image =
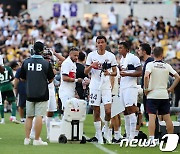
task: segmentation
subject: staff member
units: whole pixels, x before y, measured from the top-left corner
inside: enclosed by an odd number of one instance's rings
[[[42,128],[42,118],[46,113],[47,105],[49,97],[48,84],[52,82],[54,77],[54,75],[53,70],[51,65],[48,61],[44,60],[42,56],[41,55],[43,52],[44,48],[44,44],[40,42],[36,42],[34,45],[34,50],[35,54],[30,58],[26,59],[22,65],[21,70],[20,78],[27,81],[26,82],[27,86],[26,87],[27,96],[26,107],[26,121],[25,125],[26,137],[24,140],[24,145],[29,145],[30,143],[30,137],[29,139],[30,132],[32,125],[32,121],[34,117],[36,117],[35,126],[35,140],[33,141],[33,145],[47,145],[47,142],[43,142],[40,138],[40,136]]]
[[[162,62],[163,56],[163,49],[160,47],[156,47],[154,50],[154,55],[155,61],[151,62],[150,62],[146,65],[146,69],[144,79],[144,92],[146,96],[147,94],[147,101],[146,108],[149,115],[149,124],[148,128],[149,132],[149,137],[152,141],[154,138],[155,124],[156,114],[161,115],[162,115],[163,119],[166,123],[167,130],[168,134],[173,133],[173,126],[172,121],[169,114],[170,110],[169,96],[168,93],[173,91],[176,86],[179,82],[179,78],[180,78],[177,72],[168,64],[163,61]],[[175,79],[172,85],[167,90],[167,86],[169,75],[170,74],[172,74],[175,78]]]

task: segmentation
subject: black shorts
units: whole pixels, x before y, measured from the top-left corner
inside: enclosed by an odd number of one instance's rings
[[[13,90],[8,91],[2,92],[1,93],[2,97],[2,101],[4,105],[4,101],[7,100],[9,103],[14,102],[15,102],[16,98],[15,100],[15,96]]]
[[[147,99],[146,108],[148,114],[155,114],[162,115],[169,114],[170,112],[170,106],[169,99]]]
[[[26,95],[18,95],[18,106],[22,108],[26,107]]]

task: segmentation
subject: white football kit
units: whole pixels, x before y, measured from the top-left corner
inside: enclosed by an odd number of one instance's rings
[[[76,63],[72,62],[72,61],[69,56],[68,58],[64,60],[61,66],[61,82],[59,90],[59,96],[61,100],[62,104],[62,107],[65,107],[67,100],[68,100],[75,97],[75,82],[69,82],[63,81],[63,79],[62,75],[66,75],[70,77],[70,78],[74,78],[75,80],[76,76]]]
[[[120,82],[120,100],[124,105],[126,107],[134,105],[137,105],[138,87],[137,89],[137,77],[133,77],[125,76],[126,77],[121,77]],[[140,66],[141,66],[140,60],[137,56],[133,55],[135,54],[127,53],[125,59],[123,56],[120,61],[120,66],[123,71],[130,72],[135,72],[136,68]]]
[[[110,52],[107,51],[106,50],[104,55],[99,55],[97,51],[97,50],[90,53],[89,54],[86,61],[86,65],[88,66],[92,64],[94,62],[99,62],[99,65],[97,69],[92,68],[91,71],[91,79],[89,87],[90,89],[90,100],[89,104],[95,106],[100,106],[101,100],[102,98],[102,103],[107,104],[111,103],[112,101],[112,96],[111,87],[110,76],[104,76],[104,74],[102,71],[102,67],[105,62],[107,63],[108,70],[110,73],[111,67],[118,65],[117,64],[116,59],[114,55]]]
[[[49,97],[47,111],[52,112],[57,111],[57,107],[55,93],[55,87],[53,82],[52,82],[48,85],[49,93]]]

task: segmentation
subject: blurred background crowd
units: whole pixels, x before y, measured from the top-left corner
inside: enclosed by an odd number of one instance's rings
[[[165,60],[171,63],[175,69],[179,72],[180,66],[179,62],[180,56],[180,20],[178,17],[174,25],[169,22],[165,22],[163,16],[155,16],[152,19],[144,18],[142,23],[140,23],[138,18],[131,15],[127,16],[122,25],[118,27],[113,8],[111,9],[111,13],[107,14],[109,20],[106,26],[102,25],[102,20],[98,12],[94,13],[91,19],[87,17],[82,20],[78,20],[72,25],[67,24],[69,19],[64,15],[58,17],[54,16],[47,19],[44,19],[43,15],[41,16],[34,22],[30,14],[26,11],[27,7],[26,5],[22,4],[17,16],[13,16],[11,12],[12,5],[3,5],[1,2],[0,7],[0,53],[3,55],[5,64],[15,60],[21,62],[30,55],[30,51],[32,47],[32,44],[36,41],[41,41],[45,43],[48,48],[55,48],[56,52],[60,53],[67,58],[68,54],[68,49],[73,46],[76,46],[80,48],[80,50],[88,54],[90,52],[96,48],[95,43],[96,37],[99,35],[105,35],[108,41],[108,44],[118,59],[119,57],[117,49],[117,41],[127,41],[130,43],[131,47],[130,51],[135,54],[138,47],[140,43],[144,42],[148,42],[152,47],[158,46],[162,46],[164,49],[164,54]]]

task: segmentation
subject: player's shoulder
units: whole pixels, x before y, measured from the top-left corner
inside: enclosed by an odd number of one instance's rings
[[[110,58],[114,57],[112,58],[116,57],[115,56],[112,52],[106,51],[106,56]]]

